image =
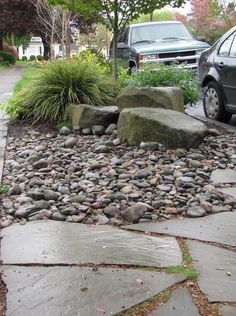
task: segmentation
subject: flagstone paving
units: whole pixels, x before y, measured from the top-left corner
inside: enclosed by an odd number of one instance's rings
[[[171,297],[166,303],[150,314],[150,316],[200,316],[198,309],[193,302],[193,300],[191,295],[187,289],[182,288],[178,288],[172,293]]]
[[[103,263],[108,264],[136,265],[162,267],[180,265],[182,261],[182,255],[177,241],[173,237],[158,238],[125,231],[109,226],[90,226],[82,224],[53,221],[36,221],[22,225],[18,224],[10,226],[2,231],[2,260],[4,264],[32,264],[36,263],[53,264],[71,264],[88,263],[99,264]]]
[[[151,223],[144,223],[125,226],[128,230],[135,230],[139,231],[157,233],[171,235],[183,237],[205,241],[216,242],[233,246],[236,246],[236,212],[225,212],[217,214],[211,215],[203,218],[193,219],[192,218],[180,220],[171,220],[163,222],[157,223],[149,222]]]
[[[236,253],[228,250],[195,241],[186,241],[189,249],[190,255],[192,257],[194,266],[199,273],[198,279],[198,283],[200,288],[207,296],[210,302],[218,302],[222,301],[231,302],[236,302]]]
[[[217,169],[212,172],[210,179],[214,184],[225,183],[225,184],[228,183],[228,184],[232,183],[236,183],[236,171],[231,169]]]
[[[141,271],[130,269],[125,270],[123,269],[101,268],[95,271],[91,268],[81,267],[9,267],[4,267],[4,272],[3,277],[8,286],[7,301],[7,315],[16,316],[37,316],[68,315],[72,316],[77,315],[83,316],[112,315],[139,303],[157,294],[176,283],[185,280],[185,276],[178,274],[169,274],[146,271]]]
[[[236,188],[220,188],[222,189],[218,189],[218,191],[226,195],[228,195],[234,198],[235,200],[236,198]]]
[[[221,315],[224,316],[235,316],[236,314],[236,306],[229,306],[225,305],[225,306],[222,305],[219,310],[220,310]]]

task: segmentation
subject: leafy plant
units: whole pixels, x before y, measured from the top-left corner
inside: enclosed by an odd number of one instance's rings
[[[4,65],[14,65],[16,63],[16,59],[13,55],[9,53],[4,51],[0,51],[0,63]]]
[[[22,61],[27,61],[27,56],[22,56]]]
[[[141,71],[136,72],[131,75],[128,75],[127,72],[122,72],[119,77],[119,81],[120,87],[130,86],[143,87],[159,87],[172,86],[179,87],[183,90],[184,100],[185,104],[190,103],[195,103],[199,97],[199,93],[197,89],[198,82],[196,77],[192,71],[188,69],[180,68],[173,64],[169,66],[163,64],[154,65],[156,70],[153,70],[153,66],[145,68]]]
[[[59,130],[64,127],[70,128],[74,127],[73,126],[71,121],[60,121],[62,122],[58,122],[56,125],[56,128]]]
[[[197,272],[194,268],[190,268],[179,266],[172,266],[174,267],[170,267],[166,268],[166,272],[169,273],[180,273],[185,274],[188,278],[192,279],[196,279],[198,277],[198,273]]]
[[[88,61],[80,58],[69,61],[64,60],[51,62],[42,68],[38,68],[36,73],[32,76],[23,89],[16,93],[12,99],[10,99],[8,107],[6,109],[7,113],[18,118],[31,118],[35,121],[48,119],[55,122],[66,121],[68,118],[68,105],[74,103],[78,104],[103,105],[113,103],[113,85],[110,77],[106,75],[104,68],[101,67],[93,60]]]
[[[43,56],[41,55],[37,55],[37,59],[38,61],[42,61],[43,60]]]
[[[32,61],[36,60],[36,56],[34,55],[30,55],[30,59],[29,57],[30,61]]]
[[[8,191],[8,186],[4,184],[0,184],[0,193],[7,193]]]

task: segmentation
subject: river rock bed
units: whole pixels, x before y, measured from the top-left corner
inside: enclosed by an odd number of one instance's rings
[[[138,146],[129,146],[118,139],[114,124],[107,129],[106,134],[101,136],[93,135],[83,136],[74,134],[64,133],[70,135],[63,135],[53,130],[45,133],[30,128],[23,136],[17,137],[16,135],[8,137],[8,141],[3,179],[4,186],[8,187],[8,192],[2,195],[1,226],[6,227],[18,220],[23,224],[27,221],[46,219],[92,224],[110,224],[119,226],[124,224],[148,221],[159,221],[182,216],[199,217],[224,211],[233,211],[236,202],[233,198],[218,191],[219,188],[233,186],[233,184],[221,184],[213,185],[210,181],[211,172],[215,169],[235,169],[235,163],[236,133],[221,134],[216,130],[212,130],[210,134],[198,148],[187,151],[183,149],[169,150],[160,144],[154,143],[142,143]]]

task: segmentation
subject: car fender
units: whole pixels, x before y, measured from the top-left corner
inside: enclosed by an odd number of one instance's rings
[[[215,68],[211,67],[208,72],[205,76],[203,81],[202,84],[202,88],[206,87],[207,85],[210,81],[214,81],[218,86],[221,94],[223,98],[225,104],[227,103],[226,101],[226,97],[224,92],[223,85],[220,79],[220,77],[218,73]]]

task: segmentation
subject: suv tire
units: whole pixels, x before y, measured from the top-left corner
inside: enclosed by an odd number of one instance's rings
[[[222,122],[226,122],[226,123],[231,119],[232,115],[232,114],[226,111],[224,104],[223,99],[218,86],[216,82],[212,81],[210,81],[207,85],[205,94],[203,102],[204,112],[206,117],[217,120]]]

